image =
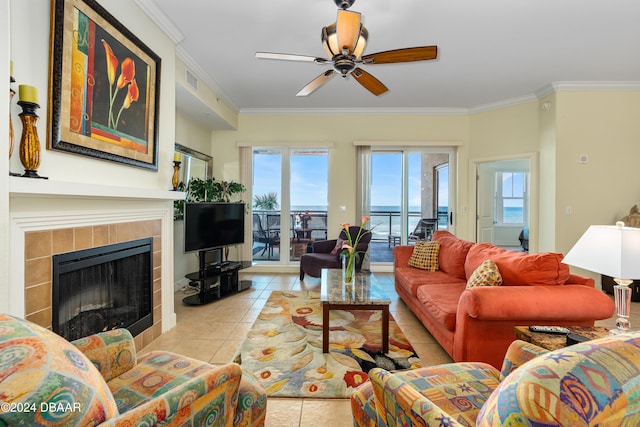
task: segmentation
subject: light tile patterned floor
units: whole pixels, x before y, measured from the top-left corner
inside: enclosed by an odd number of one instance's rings
[[[257,274],[241,273],[241,280],[252,280],[253,286],[248,290],[203,306],[187,306],[181,302],[187,294],[181,291],[175,293],[175,310],[177,317],[177,326],[142,349],[141,353],[159,349],[172,351],[215,364],[228,363],[238,349],[270,294],[274,290],[314,290],[319,292],[320,280],[307,276],[305,281],[300,281],[297,274]],[[312,399],[268,398],[266,427],[349,426],[353,425],[349,399]],[[376,273],[376,277],[392,301],[390,311],[425,365],[432,365],[452,362],[447,354],[399,298],[394,290],[392,273]],[[640,325],[640,303],[632,303],[632,325]],[[614,327],[612,319],[596,323],[601,326]]]

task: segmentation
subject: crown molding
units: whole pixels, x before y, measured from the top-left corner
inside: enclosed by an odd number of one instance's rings
[[[372,108],[318,108],[314,109],[300,108],[249,108],[240,110],[240,115],[315,115],[334,116],[338,115],[342,116],[367,115],[398,115],[409,116],[413,115],[417,116],[426,115],[465,115],[469,113],[469,110],[465,108]]]
[[[640,90],[640,81],[590,81],[580,82],[563,81],[559,82],[553,82],[551,85],[555,92],[568,91],[636,91]]]
[[[539,98],[532,94],[519,97],[512,98],[496,102],[473,107],[468,110],[469,114],[473,114],[485,112],[514,106],[531,102],[535,101]]]
[[[369,108],[340,109],[336,108],[303,109],[270,108],[240,109],[239,115],[345,115],[349,116],[360,115],[464,115],[481,113],[538,101],[546,96],[559,92],[568,91],[640,91],[640,81],[604,82],[576,82],[566,81],[564,82],[554,82],[541,88],[534,93],[469,108],[387,108],[383,109]]]
[[[176,45],[176,56],[182,60],[196,77],[212,89],[223,102],[237,114],[239,109],[229,98],[215,81],[179,44],[184,40],[184,36],[165,13],[159,8],[153,0],[133,0],[149,17]]]
[[[151,19],[154,23],[160,27],[175,44],[178,44],[184,40],[184,36],[181,32],[166,15],[165,13],[161,11],[153,0],[135,0],[135,2]]]

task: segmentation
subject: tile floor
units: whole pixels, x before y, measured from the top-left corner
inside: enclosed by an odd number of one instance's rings
[[[203,306],[187,306],[182,303],[185,293],[179,290],[175,295],[175,310],[177,317],[177,326],[142,349],[141,353],[158,349],[172,351],[215,364],[222,364],[230,362],[262,308],[272,290],[315,290],[319,292],[320,286],[320,279],[307,276],[304,281],[300,281],[297,274],[258,274],[240,273],[241,280],[252,280],[252,287],[248,290]],[[268,398],[266,427],[286,427],[320,425],[341,426],[352,426],[352,420],[349,399],[312,399]],[[376,277],[392,301],[390,308],[392,315],[412,344],[424,364],[430,365],[451,362],[450,358],[399,298],[394,290],[392,273],[377,273]]]
[[[175,295],[176,327],[164,334],[142,349],[141,353],[159,349],[173,351],[214,364],[224,364],[230,362],[269,296],[272,290],[315,290],[319,292],[320,279],[308,277],[301,282],[296,274],[262,274],[240,273],[241,280],[252,280],[252,287],[248,290],[203,306],[187,306],[181,302],[187,294],[179,290]],[[266,427],[303,427],[315,425],[353,426],[349,399],[312,399],[268,398]],[[425,365],[432,365],[451,362],[451,358],[446,353],[399,298],[394,290],[392,273],[376,273],[376,277],[392,301],[390,311]],[[632,303],[632,325],[640,325],[640,303]],[[598,326],[614,327],[614,319],[597,322]]]

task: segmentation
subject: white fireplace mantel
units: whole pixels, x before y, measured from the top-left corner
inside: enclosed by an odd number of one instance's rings
[[[24,281],[25,233],[31,231],[51,230],[71,227],[110,224],[135,221],[160,219],[162,226],[161,235],[162,257],[161,263],[162,271],[162,329],[164,333],[176,325],[176,319],[173,304],[173,205],[172,200],[184,200],[186,193],[168,190],[101,185],[77,182],[68,182],[45,179],[27,178],[11,176],[9,180],[9,234],[11,250],[9,258],[9,287],[8,292],[0,288],[0,294],[8,295],[8,301],[0,305],[10,314],[20,317],[24,317]]]
[[[98,198],[102,199],[107,198],[117,199],[156,200],[184,200],[186,195],[184,192],[130,187],[100,185],[85,183],[60,181],[44,179],[27,178],[12,176],[9,181],[9,192],[12,197],[22,197],[45,196],[79,198],[88,199]]]

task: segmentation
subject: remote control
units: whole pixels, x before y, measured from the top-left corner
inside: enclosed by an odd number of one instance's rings
[[[570,333],[570,332],[567,328],[563,327],[555,326],[529,326],[529,330],[533,332],[547,333],[552,334],[561,334],[565,335]]]

